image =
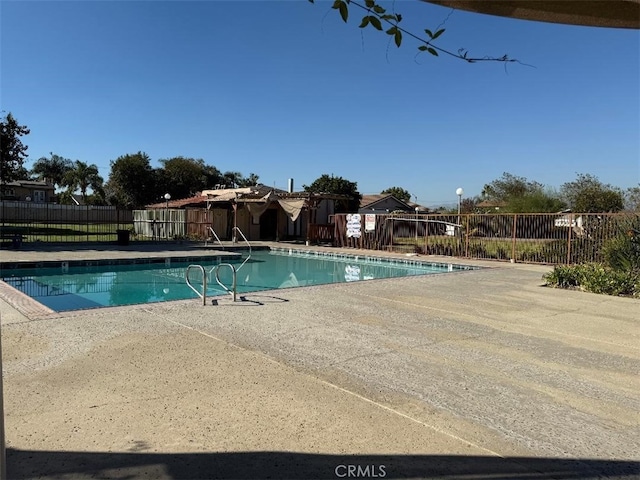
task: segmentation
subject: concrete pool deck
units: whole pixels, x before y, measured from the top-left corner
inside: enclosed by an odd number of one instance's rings
[[[248,295],[246,302],[202,306],[195,300],[30,317],[5,301],[0,299],[8,478],[537,478],[637,478],[640,473],[639,436],[640,301],[542,287],[541,276],[551,267],[420,256],[425,260],[490,267],[466,272],[262,292]],[[0,251],[0,261],[34,261],[190,255],[195,251],[179,245],[116,246]],[[347,253],[383,255],[349,249]]]

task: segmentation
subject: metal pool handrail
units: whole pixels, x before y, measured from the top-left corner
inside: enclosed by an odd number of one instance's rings
[[[215,271],[215,280],[223,289],[231,295],[234,302],[237,300],[237,270],[232,264],[222,263],[217,265],[211,270],[209,272]],[[185,278],[186,284],[203,300],[203,306],[206,305],[207,281],[207,273],[205,269],[202,265],[193,264],[188,266],[185,272]],[[189,277],[189,272],[192,268],[201,270],[203,281],[202,294],[192,284]],[[224,266],[229,267],[232,272],[232,284],[230,288],[223,284],[219,277],[219,269]]]
[[[249,249],[249,254],[238,268],[237,270],[239,271],[251,257],[252,252],[252,248],[251,245],[239,227],[235,226],[234,226],[232,230],[233,231],[237,231],[241,236],[247,245]]]
[[[186,283],[203,301],[203,306],[206,305],[207,280],[205,269],[200,265],[189,265],[186,270],[185,275],[185,279]],[[200,270],[202,274],[203,284],[202,293],[198,292],[198,291],[192,284],[189,278],[189,272],[191,268],[196,268]]]
[[[227,263],[220,263],[215,268],[215,279],[218,284],[226,291],[231,294],[232,298],[235,303],[237,294],[237,271],[235,267],[231,264]],[[224,285],[219,278],[219,269],[224,266],[229,267],[232,272],[232,284],[231,289]]]
[[[224,250],[224,246],[219,238],[213,228],[209,226],[210,227],[207,227],[211,232],[214,237],[223,250]],[[205,246],[207,246],[207,239],[205,239]]]

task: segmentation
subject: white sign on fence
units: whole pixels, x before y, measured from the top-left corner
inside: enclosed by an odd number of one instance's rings
[[[577,218],[572,215],[568,215],[561,217],[554,220],[554,225],[557,227],[582,227],[582,216],[578,216]]]
[[[371,232],[375,231],[376,218],[375,214],[365,214],[365,232]]]
[[[347,222],[347,230],[346,234],[348,238],[360,238],[361,234],[361,214],[349,214],[346,216]]]

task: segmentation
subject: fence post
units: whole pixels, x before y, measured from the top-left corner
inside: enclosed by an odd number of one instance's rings
[[[516,214],[515,213],[513,222],[512,243],[512,252],[511,259],[514,264],[516,261],[516,233],[517,219],[518,215]]]
[[[428,255],[429,253],[429,243],[428,245],[429,237],[429,217],[427,214],[425,217],[425,243],[424,254]]]
[[[567,255],[566,264],[569,265],[571,264],[571,239],[573,227],[572,225],[574,220],[574,216],[575,215],[571,214],[569,216],[569,220],[567,242]]]
[[[467,214],[466,217],[465,238],[465,258],[469,258],[468,255],[469,237],[470,233],[469,228],[469,220],[470,214]]]
[[[51,225],[51,215],[52,205],[51,203],[47,203],[46,210],[46,225],[49,226]],[[48,242],[48,237],[47,240]]]

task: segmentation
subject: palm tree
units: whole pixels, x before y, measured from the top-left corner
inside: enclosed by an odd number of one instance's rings
[[[67,188],[67,193],[72,194],[79,189],[84,202],[87,197],[87,189],[89,188],[100,197],[104,197],[103,183],[103,179],[99,174],[98,168],[95,164],[89,165],[83,161],[76,160],[71,169],[67,171],[62,182]]]
[[[259,181],[259,177],[258,175],[254,173],[250,173],[249,177],[245,178],[246,177],[242,177],[239,182],[239,186],[242,187],[251,187],[257,185]]]
[[[49,180],[54,186],[59,187],[63,185],[64,178],[68,171],[72,169],[73,165],[72,161],[50,152],[51,158],[42,157],[35,162],[31,170],[31,174],[42,180]]]

